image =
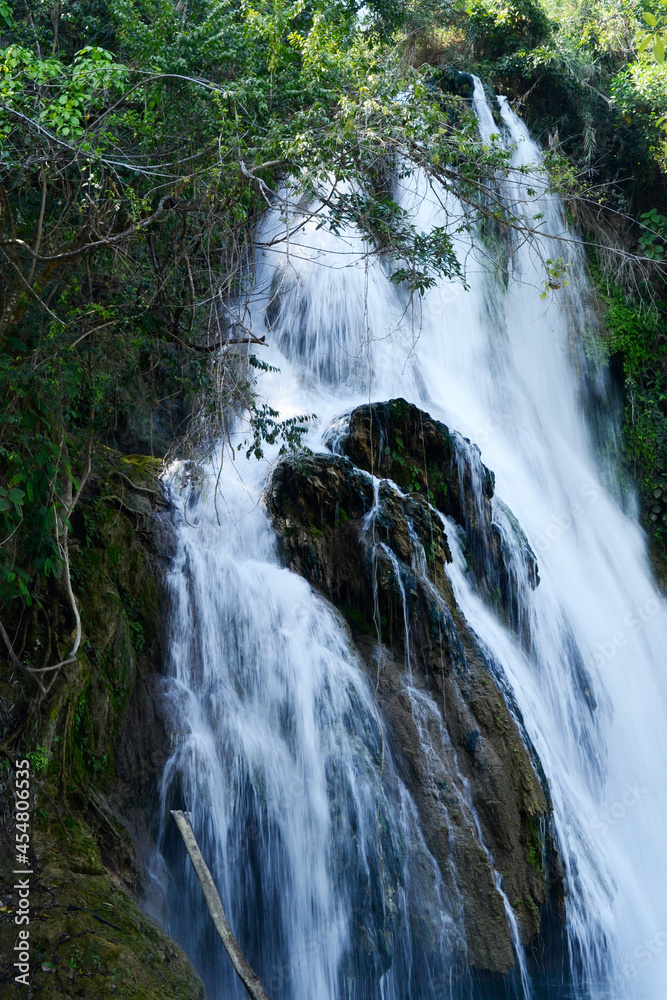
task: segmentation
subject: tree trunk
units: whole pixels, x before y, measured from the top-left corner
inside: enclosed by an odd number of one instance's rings
[[[171,813],[179,829],[196,875],[202,888],[210,915],[235,970],[249,995],[255,1000],[268,1000],[259,979],[244,956],[227,920],[217,888],[202,855],[191,827],[182,810],[172,810]]]

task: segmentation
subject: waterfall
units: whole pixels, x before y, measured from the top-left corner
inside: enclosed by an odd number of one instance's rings
[[[454,237],[467,284],[443,279],[419,301],[388,280],[387,264],[363,257],[364,243],[353,230],[334,236],[304,216],[288,244],[268,246],[285,223],[284,212],[268,213],[249,306],[254,330],[268,342],[261,359],[277,370],[260,374],[259,393],[283,416],[318,414],[305,443],[316,453],[335,439],[341,416],[360,403],[403,396],[480,447],[483,462],[496,476],[495,516],[516,586],[516,611],[526,642],[494,612],[470,573],[455,524],[444,522],[454,561],[446,567],[460,608],[479,640],[541,761],[551,793],[555,835],[565,871],[568,960],[550,980],[529,975],[509,898],[503,897],[517,960],[506,986],[483,985],[468,970],[462,913],[464,889],[453,870],[445,879],[423,837],[409,785],[398,771],[370,677],[353,648],[341,616],[304,581],[280,564],[272,528],[259,498],[277,446],[260,462],[214,454],[207,483],[180,465],[169,480],[177,521],[177,551],[169,576],[172,636],[164,693],[173,716],[172,752],[164,774],[156,879],[169,888],[168,930],[183,944],[205,980],[210,1000],[244,997],[212,929],[187,859],[168,820],[168,808],[188,809],[236,934],[273,1000],[462,1000],[484,996],[592,1000],[662,1000],[667,974],[667,866],[663,863],[667,797],[661,762],[667,759],[666,683],[662,673],[667,625],[666,605],[654,589],[641,530],[619,503],[613,466],[600,456],[614,453],[615,416],[606,399],[606,377],[582,346],[596,322],[579,247],[540,171],[540,152],[510,105],[501,98],[494,117],[478,80],[474,100],[483,139],[513,148],[513,174],[501,183],[506,196],[544,235],[502,247],[463,232]],[[459,213],[455,198],[414,171],[396,181],[395,198],[423,231]],[[434,702],[410,685],[410,651],[406,625],[406,691],[425,754],[438,738]],[[537,556],[540,586],[529,588],[514,518]],[[544,261],[564,258],[564,277],[545,290]],[[455,794],[475,822],[463,777]],[[234,445],[245,440],[241,425],[232,434]]]

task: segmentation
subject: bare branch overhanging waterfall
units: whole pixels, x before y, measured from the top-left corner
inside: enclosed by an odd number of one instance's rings
[[[506,265],[492,270],[482,237],[453,235],[468,286],[443,279],[418,302],[388,280],[384,264],[360,260],[358,233],[334,236],[312,220],[303,223],[284,256],[269,248],[259,259],[250,306],[255,336],[267,336],[266,362],[282,371],[262,374],[260,392],[281,415],[319,414],[307,441],[319,475],[352,476],[367,517],[386,519],[366,538],[402,609],[394,641],[410,655],[396,668],[396,700],[414,737],[414,756],[431,768],[430,804],[416,794],[385,715],[381,679],[391,667],[380,657],[370,670],[337,611],[302,578],[282,565],[276,536],[260,499],[271,463],[237,460],[222,466],[216,515],[212,490],[187,483],[187,470],[175,469],[171,489],[182,516],[170,579],[174,622],[166,696],[173,709],[173,752],[162,781],[163,831],[154,877],[177,884],[169,925],[205,977],[211,1000],[243,996],[217,952],[190,874],[168,831],[169,808],[189,809],[238,939],[273,1000],[385,1000],[493,997],[662,1000],[667,967],[667,877],[662,840],[667,818],[660,764],[667,755],[666,692],[661,670],[667,621],[664,603],[654,590],[641,531],[614,498],[614,470],[604,466],[587,422],[592,385],[610,436],[615,432],[613,411],[604,408],[605,376],[584,354],[580,333],[595,321],[582,260],[570,249],[565,282],[545,296],[544,260],[558,260],[565,252],[554,237],[568,233],[561,206],[529,172],[539,171],[540,151],[505,100],[499,103],[496,123],[478,80],[474,100],[483,137],[502,131],[518,169],[505,183],[505,197],[543,219],[549,237],[504,248]],[[442,537],[438,587],[452,591],[462,619],[439,607],[452,647],[461,646],[461,675],[473,652],[497,685],[534,764],[536,815],[548,815],[566,881],[560,961],[541,969],[524,949],[530,906],[503,891],[510,880],[489,848],[469,775],[484,751],[477,728],[452,741],[429,683],[412,676],[409,601],[428,590],[429,541],[414,544],[424,507],[337,447],[348,432],[348,414],[363,404],[402,399],[468,439],[468,508],[494,518],[474,553],[462,514],[428,521],[429,538]],[[485,866],[498,877],[496,902],[508,944],[505,953],[484,956],[471,928],[471,886],[463,881],[455,837],[476,835]],[[423,232],[461,214],[452,194],[438,191],[417,171],[395,180],[395,197]],[[500,614],[489,539],[495,538],[513,568],[514,612]],[[400,507],[413,557],[398,557],[386,524]],[[425,818],[435,806],[451,840],[439,854]],[[545,823],[534,825],[537,868],[548,840]],[[264,245],[285,221],[270,214],[264,224]],[[557,953],[559,913],[545,917]],[[312,522],[304,533],[318,545],[326,526]],[[336,525],[357,516],[338,504]],[[535,553],[540,584],[525,555]],[[495,493],[482,470],[495,472]]]

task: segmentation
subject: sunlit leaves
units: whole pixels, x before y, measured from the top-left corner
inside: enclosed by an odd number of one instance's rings
[[[654,59],[643,58],[633,62],[623,71],[617,74],[612,83],[612,94],[615,106],[628,123],[633,123],[636,128],[641,129],[656,161],[664,168],[667,164],[667,145],[664,134],[666,130],[667,122],[664,111],[667,106],[667,63],[660,64]]]
[[[658,18],[653,12],[645,11],[642,18],[651,30],[641,35],[637,50],[639,54],[651,54],[659,64],[663,64],[665,60],[665,54],[667,42],[667,16],[661,11]]]
[[[0,51],[0,99],[8,107],[0,113],[0,128],[6,135],[16,123],[17,118],[13,111],[38,121],[64,137],[78,138],[84,134],[86,125],[94,113],[102,107],[113,91],[120,92],[126,82],[128,74],[127,68],[115,62],[113,54],[101,48],[88,46],[77,53],[72,63],[68,65],[53,56],[42,58],[26,47],[13,45]]]

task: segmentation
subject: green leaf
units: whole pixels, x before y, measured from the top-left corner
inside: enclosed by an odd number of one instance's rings
[[[653,14],[649,12],[645,12],[643,15],[644,21],[652,27],[657,27],[657,19]]]
[[[4,512],[10,509],[10,503],[5,499],[0,499],[0,512]]]
[[[662,38],[657,38],[653,51],[655,57],[658,62],[662,64],[665,59],[665,45]]]
[[[9,500],[14,503],[20,505],[22,503],[26,493],[22,490],[17,488],[13,488],[9,493]]]

